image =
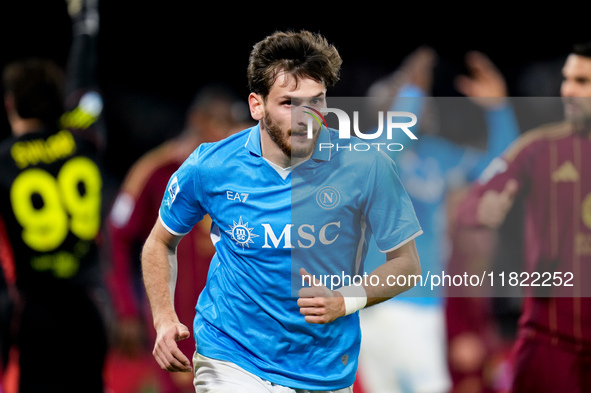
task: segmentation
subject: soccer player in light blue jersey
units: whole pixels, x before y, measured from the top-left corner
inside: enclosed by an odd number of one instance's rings
[[[161,368],[170,371],[193,371],[196,392],[306,392],[318,391],[351,392],[356,373],[361,335],[357,311],[397,295],[413,286],[411,277],[420,275],[420,265],[413,238],[423,233],[409,198],[399,181],[395,163],[384,152],[323,149],[339,136],[336,131],[314,123],[313,138],[308,138],[308,108],[324,108],[327,88],[338,82],[341,59],[335,48],[321,35],[304,32],[276,32],[255,45],[250,56],[248,77],[251,93],[248,99],[251,115],[259,124],[219,142],[201,145],[182,165],[169,181],[160,210],[160,216],[145,244],[142,255],[143,276],[151,306],[157,337],[153,353]],[[211,237],[217,250],[210,267],[206,286],[198,300],[193,328],[196,346],[192,369],[190,362],[178,349],[176,341],[189,337],[189,329],[179,322],[173,307],[176,266],[176,245],[206,213],[212,218]],[[386,262],[362,278],[363,263],[371,235],[386,258]]]

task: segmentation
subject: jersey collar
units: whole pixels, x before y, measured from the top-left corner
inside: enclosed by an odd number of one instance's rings
[[[330,134],[327,129],[323,127],[321,130],[314,152],[311,158],[315,160],[326,161],[330,161],[331,155],[331,149],[325,147],[330,145]],[[258,124],[251,128],[245,147],[253,154],[260,157],[262,156],[260,134],[260,127]],[[320,147],[324,145],[324,149]]]

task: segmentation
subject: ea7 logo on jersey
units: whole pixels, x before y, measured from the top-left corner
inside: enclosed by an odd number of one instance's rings
[[[238,201],[244,203],[247,199],[249,195],[248,193],[241,193],[230,191],[226,191],[226,196],[228,200],[233,201]]]
[[[242,223],[242,217],[240,217],[238,223],[234,221],[232,226],[230,226],[230,230],[224,231],[229,234],[234,242],[243,249],[246,247],[250,247],[249,244],[254,243],[251,238],[258,237],[258,235],[252,233],[254,228],[249,228],[247,223]]]

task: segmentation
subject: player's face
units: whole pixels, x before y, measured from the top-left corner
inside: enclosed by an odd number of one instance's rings
[[[314,138],[308,138],[308,120],[311,116],[304,112],[308,110],[303,106],[308,106],[319,109],[325,106],[326,89],[323,84],[309,78],[304,78],[297,81],[289,75],[281,74],[272,87],[264,103],[264,113],[261,123],[261,127],[269,136],[272,141],[283,153],[286,157],[299,159],[309,157],[313,153],[319,134],[320,127],[317,122],[312,122],[314,129]]]
[[[561,95],[563,97],[566,118],[570,120],[591,120],[591,58],[571,54],[567,59],[562,71],[563,75],[563,81],[561,85]]]

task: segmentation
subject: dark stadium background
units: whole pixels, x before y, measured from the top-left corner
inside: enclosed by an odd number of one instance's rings
[[[100,26],[96,51],[96,79],[105,104],[103,122],[107,142],[105,154],[105,213],[109,209],[120,184],[130,166],[145,152],[182,130],[186,107],[200,87],[211,82],[224,82],[246,100],[248,94],[246,74],[249,53],[254,43],[277,30],[304,28],[321,33],[337,46],[344,61],[340,83],[328,95],[362,97],[372,82],[397,68],[404,57],[420,45],[430,45],[438,52],[439,60],[435,72],[434,96],[458,96],[453,87],[453,77],[466,71],[463,64],[464,56],[468,50],[481,50],[489,56],[506,78],[511,96],[559,96],[560,69],[573,43],[591,41],[590,15],[591,5],[581,2],[570,8],[566,2],[529,5],[513,4],[510,8],[498,2],[443,2],[436,6],[424,1],[371,3],[367,2],[296,2],[253,3],[207,2],[195,0],[144,1],[136,0],[99,0]],[[0,69],[12,60],[30,57],[48,57],[66,66],[72,43],[72,21],[68,13],[65,0],[0,0]],[[0,142],[10,134],[3,106],[0,106]],[[508,311],[509,329],[514,327],[513,315]]]
[[[255,42],[277,29],[308,29],[321,32],[338,47],[344,60],[341,83],[328,94],[339,96],[362,96],[371,82],[396,68],[404,56],[421,44],[433,45],[439,55],[433,94],[437,96],[453,96],[458,94],[452,87],[453,76],[463,71],[463,57],[467,50],[477,49],[487,53],[507,78],[511,96],[553,96],[558,94],[560,67],[573,42],[591,39],[584,24],[577,24],[572,18],[587,13],[580,9],[561,13],[549,7],[539,15],[524,8],[519,12],[487,3],[474,4],[474,8],[445,4],[434,7],[425,2],[371,4],[345,3],[249,3],[233,9],[227,1],[219,4],[195,1],[146,2],[135,0],[99,0],[100,29],[96,54],[98,59],[96,76],[105,101],[104,117],[108,143],[106,162],[115,182],[121,179],[130,165],[145,151],[178,132],[182,126],[186,106],[200,86],[211,81],[221,81],[231,86],[246,99],[248,93],[245,77],[249,51]],[[49,56],[65,66],[72,39],[72,23],[64,0],[3,1],[0,7],[1,66],[14,59],[31,56]],[[0,139],[8,135],[8,126],[2,111]],[[522,77],[526,72],[542,76],[542,83]]]

